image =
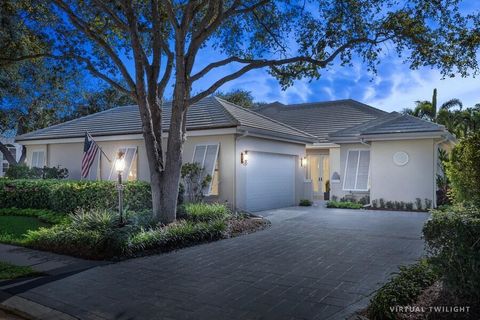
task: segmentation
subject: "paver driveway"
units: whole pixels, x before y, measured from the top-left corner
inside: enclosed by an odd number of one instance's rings
[[[326,319],[343,318],[358,307],[365,306],[371,293],[381,285],[399,265],[411,263],[421,256],[424,247],[421,238],[421,227],[429,215],[422,213],[342,210],[313,207],[309,208],[292,208],[263,212],[273,223],[269,229],[249,235],[185,249],[173,253],[134,259],[114,264],[100,266],[23,292],[20,296],[82,319]]]

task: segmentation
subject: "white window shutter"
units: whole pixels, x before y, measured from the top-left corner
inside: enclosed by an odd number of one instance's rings
[[[360,155],[357,174],[357,180],[355,189],[358,190],[368,190],[369,171],[370,163],[370,151],[368,150],[362,150],[361,152],[360,150]]]
[[[207,146],[203,145],[199,145],[195,147],[195,149],[193,159],[193,163],[196,163],[203,167]]]
[[[217,158],[218,155],[219,145],[208,145],[206,149],[206,153],[205,155],[203,168],[204,170],[204,176],[209,175],[213,179],[214,172]],[[208,194],[210,193],[211,185],[211,181],[208,186],[203,190],[204,194]]]
[[[344,189],[347,190],[351,190],[355,189],[356,179],[357,168],[359,155],[359,152],[355,150],[349,150],[347,154],[346,166],[345,170],[344,183]]]

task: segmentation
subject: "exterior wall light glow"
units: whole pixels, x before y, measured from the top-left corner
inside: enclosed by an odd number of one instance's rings
[[[123,208],[123,194],[124,186],[122,182],[122,175],[125,168],[125,154],[121,152],[119,152],[117,158],[115,162],[115,170],[117,171],[118,175],[117,185],[118,197],[118,209],[119,213],[120,225],[124,225]]]
[[[307,157],[303,157],[300,159],[300,163],[301,167],[306,167],[307,165]]]
[[[245,165],[246,166],[248,162],[248,151],[243,151],[245,152],[242,152],[240,156],[240,160],[241,164]]]

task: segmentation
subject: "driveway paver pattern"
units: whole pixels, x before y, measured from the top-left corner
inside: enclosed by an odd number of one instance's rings
[[[62,279],[38,286],[20,293],[21,297],[82,319],[334,319],[343,319],[358,308],[366,306],[371,294],[383,284],[399,266],[414,262],[423,254],[424,243],[421,237],[421,229],[429,214],[418,213],[329,209],[318,206],[306,208],[295,207],[262,212],[272,223],[270,228],[253,234],[192,247],[170,253],[134,259],[112,264],[98,266]]]

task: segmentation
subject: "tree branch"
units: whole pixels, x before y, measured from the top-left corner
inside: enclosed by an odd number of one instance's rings
[[[112,10],[101,0],[93,0],[96,5],[110,16],[117,26],[119,28],[125,31],[128,31],[128,27],[126,23]]]
[[[133,91],[136,87],[134,82],[125,66],[119,57],[112,48],[105,40],[100,37],[92,30],[88,27],[86,22],[79,18],[65,2],[61,0],[53,0],[61,10],[67,14],[70,20],[75,27],[80,30],[84,32],[89,38],[93,40],[104,49],[107,54],[112,60],[119,70],[127,83]]]

